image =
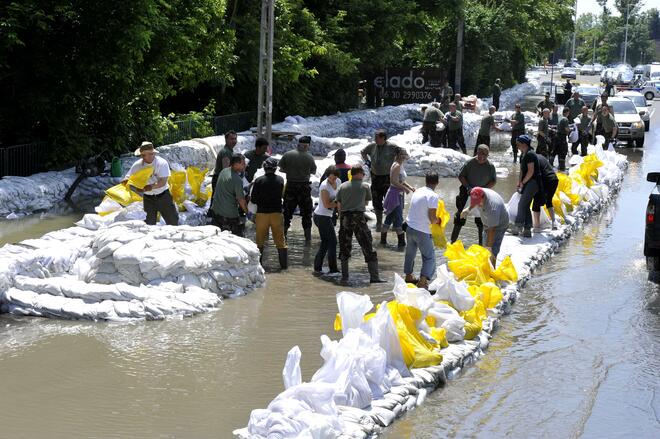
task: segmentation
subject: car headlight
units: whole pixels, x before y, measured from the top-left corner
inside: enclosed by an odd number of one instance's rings
[[[634,122],[632,125],[633,128],[639,129],[643,127],[644,126],[642,122]]]

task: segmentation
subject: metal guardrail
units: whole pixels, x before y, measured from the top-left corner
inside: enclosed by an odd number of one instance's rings
[[[239,131],[243,131],[248,129],[255,125],[256,125],[257,113],[256,111],[249,111],[247,112],[235,113],[227,115],[215,116],[213,122],[214,131],[218,135],[222,134],[230,130]]]
[[[0,147],[0,177],[12,175],[19,176],[27,176],[44,170],[43,163],[44,151],[48,148],[48,144],[44,142],[36,142],[27,144],[13,145],[5,147]]]

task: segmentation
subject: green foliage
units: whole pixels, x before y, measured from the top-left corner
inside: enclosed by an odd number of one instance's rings
[[[199,111],[204,102],[216,98],[218,113],[252,110],[256,107],[261,0],[15,0],[0,4],[0,121],[0,141],[6,144],[43,139],[57,145],[59,161],[67,161],[106,147],[118,152],[130,150],[143,139],[165,143],[187,129],[191,136],[210,134],[209,111]],[[452,79],[456,52],[456,28],[459,17],[465,18],[465,59],[462,81],[464,94],[488,94],[494,77],[501,77],[505,87],[523,80],[526,67],[557,47],[572,28],[572,0],[277,0],[274,59],[274,119],[290,114],[326,114],[354,107],[358,82],[389,67],[439,67]],[[169,98],[183,95],[194,97],[185,105],[173,106],[180,115],[160,116],[160,105]]]

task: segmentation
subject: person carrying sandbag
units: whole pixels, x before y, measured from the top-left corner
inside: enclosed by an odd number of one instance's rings
[[[450,240],[452,244],[458,239],[461,229],[465,224],[466,220],[460,216],[467,202],[470,190],[475,187],[481,187],[492,188],[496,183],[496,170],[494,165],[488,160],[489,152],[489,147],[483,144],[478,146],[476,156],[466,162],[459,174],[458,178],[461,184],[459,189],[459,193],[456,197],[456,206],[457,210],[454,216],[454,224]],[[475,221],[478,231],[478,237],[479,245],[482,245],[483,225],[481,217],[475,217]]]
[[[123,183],[129,182],[130,176],[147,167],[153,167],[153,172],[146,185],[142,188],[131,187],[131,189],[143,196],[143,208],[146,214],[146,218],[145,222],[150,225],[156,225],[159,212],[168,225],[178,225],[179,218],[178,211],[169,190],[168,179],[170,175],[170,170],[168,162],[164,159],[157,156],[157,151],[152,143],[146,141],[133,153],[141,158],[134,163],[125,177]]]
[[[516,220],[514,225],[511,230],[512,235],[519,235],[522,229],[522,236],[526,238],[532,236],[532,216],[530,208],[533,199],[542,191],[541,174],[538,157],[531,146],[531,137],[525,134],[518,137],[516,141],[516,145],[521,154],[520,169],[520,179],[517,188],[521,196],[518,205]]]
[[[466,218],[470,211],[478,207],[485,228],[483,232],[483,239],[485,242],[485,246],[491,253],[491,263],[495,266],[498,254],[509,223],[509,215],[504,201],[498,193],[491,189],[479,187],[473,187],[470,192],[470,206],[461,213],[461,218]]]
[[[431,233],[431,224],[440,222],[437,216],[438,201],[439,197],[434,191],[439,182],[438,173],[430,172],[425,175],[425,186],[416,190],[411,198],[410,205],[406,221],[407,225],[406,233],[407,237],[404,264],[405,282],[415,284],[420,288],[428,288],[429,283],[436,270],[435,249]],[[422,258],[422,265],[419,280],[415,279],[413,275],[415,257],[419,248]]]

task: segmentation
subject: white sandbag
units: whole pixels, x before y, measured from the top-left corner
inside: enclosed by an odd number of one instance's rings
[[[301,384],[302,381],[300,365],[301,353],[299,346],[294,346],[288,353],[282,375],[283,375],[284,387],[286,389]]]
[[[434,300],[442,300],[449,301],[458,311],[467,311],[473,308],[475,303],[474,299],[470,294],[465,283],[457,281],[453,274],[448,271],[446,265],[441,265],[437,271],[436,277],[429,286],[429,290],[435,290]]]
[[[519,192],[515,192],[511,197],[506,207],[509,215],[509,222],[515,225],[517,219],[519,202],[521,197]]]

